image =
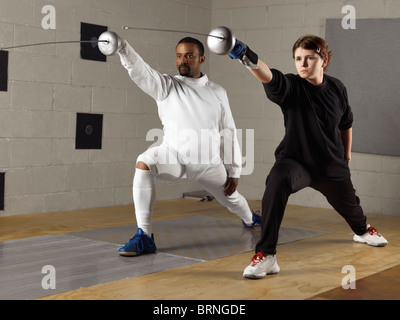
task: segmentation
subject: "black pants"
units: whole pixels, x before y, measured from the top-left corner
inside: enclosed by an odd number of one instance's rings
[[[266,183],[266,187],[262,201],[262,230],[261,237],[256,246],[256,253],[262,251],[266,254],[276,254],[276,248],[278,240],[278,235],[287,202],[290,195],[306,187],[311,187],[324,195],[335,210],[344,218],[351,228],[356,234],[361,235],[366,232],[366,218],[360,205],[359,199],[356,195],[350,178],[342,181],[335,181],[324,179],[313,179],[308,171],[298,162],[291,159],[284,159],[276,162],[268,175]]]

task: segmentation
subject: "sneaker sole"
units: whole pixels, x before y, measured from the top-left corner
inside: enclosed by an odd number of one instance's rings
[[[265,277],[267,275],[264,273],[260,275],[247,274],[243,274],[244,279],[245,278],[252,279],[260,279]]]
[[[139,255],[141,255],[135,252],[119,252],[117,253],[121,256],[125,256],[130,257]]]
[[[121,256],[131,257],[138,256],[145,254],[157,253],[156,252],[156,251],[148,251],[140,253],[134,252],[119,252],[117,253]]]
[[[260,274],[249,274],[243,273],[243,277],[250,279],[259,279],[263,278],[267,275],[271,275],[278,274],[280,272],[280,268],[277,264],[270,272],[266,273],[264,272]]]
[[[354,236],[353,241],[360,243],[366,244],[374,247],[383,247],[387,245],[389,243],[369,243],[366,241],[355,237]]]

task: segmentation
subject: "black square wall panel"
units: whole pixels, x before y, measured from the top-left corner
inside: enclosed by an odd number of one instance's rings
[[[107,26],[96,25],[87,23],[81,22],[81,41],[97,41],[100,35],[108,29]],[[81,57],[82,59],[98,61],[106,61],[106,56],[100,52],[99,48],[97,43],[81,43],[80,48],[81,46]]]
[[[8,89],[8,51],[6,51],[0,50],[0,91],[7,91]]]
[[[103,114],[97,114],[77,113],[76,132],[76,138],[75,149],[102,149],[102,138]]]
[[[4,210],[4,203],[5,185],[5,174],[4,172],[0,172],[0,210]]]

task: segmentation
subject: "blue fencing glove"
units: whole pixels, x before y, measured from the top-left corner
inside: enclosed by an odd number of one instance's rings
[[[258,69],[258,55],[251,50],[248,46],[239,40],[238,41],[237,39],[234,47],[231,52],[228,53],[229,56],[234,59],[238,59],[241,63],[249,69]]]
[[[236,40],[235,46],[234,47],[230,53],[229,51],[229,56],[234,59],[242,59],[242,58],[245,53],[247,49],[247,45],[240,41],[241,40]]]

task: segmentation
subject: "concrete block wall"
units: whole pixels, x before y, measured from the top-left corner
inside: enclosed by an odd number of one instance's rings
[[[291,51],[293,44],[301,35],[310,33],[325,37],[325,22],[327,18],[343,19],[342,8],[346,5],[353,5],[356,10],[356,18],[400,18],[400,1],[395,0],[226,0],[213,0],[211,28],[223,25],[230,27],[238,38],[245,42],[271,67],[277,68],[286,73],[296,73]],[[284,135],[283,118],[279,107],[267,100],[260,83],[237,62],[225,57],[212,55],[211,60],[211,73],[212,79],[224,86],[228,92],[237,126],[242,129],[255,129],[255,166],[253,174],[242,177],[239,189],[248,199],[261,199],[264,191],[265,180],[274,161],[274,151]],[[351,165],[353,183],[366,213],[400,216],[400,157],[394,157],[355,153],[353,151]],[[325,198],[319,193],[309,187],[289,197],[289,204],[331,208]]]
[[[132,83],[117,57],[109,57],[106,63],[81,60],[79,44],[30,47],[9,50],[9,92],[0,92],[0,172],[5,172],[5,210],[0,211],[0,216],[44,212],[50,212],[128,204],[132,204],[131,185],[137,156],[154,142],[145,140],[148,130],[161,127],[154,101],[143,93]],[[249,44],[268,64],[285,72],[295,72],[290,47],[301,34],[310,33],[325,36],[325,18],[342,18],[341,8],[348,3],[355,6],[358,18],[400,18],[400,1],[394,0],[132,0],[1,0],[0,21],[0,47],[37,42],[72,40],[80,40],[80,22],[104,25],[124,36],[152,66],[164,73],[176,74],[174,51],[177,41],[184,35],[146,31],[121,31],[121,25],[155,28],[178,29],[207,33],[216,26],[223,25],[232,28],[236,36]],[[210,73],[210,78],[227,89],[236,123],[239,129],[255,129],[255,164],[253,173],[242,177],[239,189],[248,199],[261,199],[264,189],[265,179],[274,161],[273,153],[284,132],[281,111],[266,99],[261,86],[240,64],[225,57],[212,55],[206,50],[207,59],[203,71]],[[351,165],[354,184],[366,212],[400,216],[400,158],[354,153]],[[103,150],[75,150],[76,112],[103,113]],[[185,182],[175,183],[158,182],[157,200],[179,198],[183,192],[197,190],[197,186]],[[290,204],[321,207],[329,207],[325,199],[311,189],[306,189],[290,197]],[[44,15],[41,11],[44,5],[53,5],[56,10],[56,30],[45,30],[40,26]]]
[[[155,102],[136,87],[116,56],[108,57],[106,63],[80,59],[80,44],[60,44],[13,49],[9,49],[8,92],[0,92],[0,172],[5,172],[5,207],[0,216],[61,211],[132,204],[131,186],[137,156],[154,142],[145,140],[148,129],[161,128]],[[152,66],[164,73],[176,74],[175,57],[175,45],[185,34],[121,30],[122,25],[142,27],[185,30],[209,33],[211,21],[211,0],[38,0],[0,0],[0,47],[40,42],[80,40],[80,22],[103,25],[125,37]],[[75,150],[76,114],[79,112],[103,114],[103,144],[101,150]],[[175,183],[172,189],[169,183],[158,182],[158,200],[182,197],[182,192],[197,190],[196,186],[185,182]],[[43,29],[41,23],[44,16],[41,9],[46,5],[53,5],[56,11],[56,29]],[[208,61],[203,71],[208,72],[209,65]]]

